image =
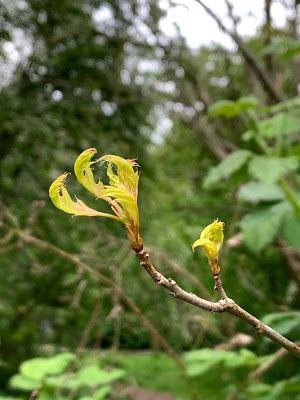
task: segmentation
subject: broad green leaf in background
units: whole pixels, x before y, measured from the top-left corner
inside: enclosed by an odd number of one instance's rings
[[[96,365],[92,365],[85,367],[81,368],[78,372],[78,379],[81,384],[89,386],[109,384],[124,377],[125,375],[125,371],[117,368],[107,371],[100,369],[98,365],[94,364]]]
[[[80,384],[75,373],[71,373],[67,371],[66,372],[65,374],[55,375],[48,376],[43,379],[43,384],[48,387],[55,389],[61,388],[62,387],[65,389],[72,390],[76,390],[80,388]]]
[[[284,199],[284,195],[281,189],[278,185],[272,184],[267,184],[262,182],[256,181],[251,181],[241,186],[238,192],[238,197],[240,200],[252,202],[267,201],[273,201],[280,200]]]
[[[31,392],[32,391],[39,387],[40,383],[38,380],[34,380],[27,377],[21,374],[17,374],[12,377],[9,382],[10,387],[14,389]]]
[[[300,251],[300,219],[292,212],[285,214],[283,221],[282,227],[281,229],[281,233],[283,237],[289,245]]]
[[[279,58],[280,60],[285,61],[286,61],[295,56],[300,52],[300,45],[299,40],[295,39],[295,38],[287,36],[281,37],[277,37],[275,36],[272,40],[270,44],[264,47],[262,52],[260,52],[264,55],[271,54],[276,54]]]
[[[56,394],[54,398],[54,396],[53,393],[50,393],[46,390],[41,392],[38,397],[38,400],[66,400],[66,398],[67,397]]]
[[[259,358],[252,352],[250,350],[244,349],[238,352],[232,351],[222,351],[211,349],[205,349],[197,350],[187,353],[184,358],[187,368],[187,374],[192,377],[196,376],[200,376],[213,371],[216,367],[221,365],[225,368],[231,369],[244,368],[249,368],[257,366],[259,363]]]
[[[237,101],[229,100],[220,100],[214,103],[209,109],[209,114],[212,116],[220,116],[224,117],[231,118],[238,115],[242,112],[251,109],[257,108],[258,104],[258,99],[252,95],[240,97]]]
[[[239,105],[234,101],[230,100],[220,100],[216,102],[209,108],[209,114],[212,116],[221,116],[229,118],[233,117],[239,114],[241,110]]]
[[[299,338],[300,332],[300,311],[287,311],[285,312],[281,312],[268,314],[263,317],[262,320],[264,323],[269,325],[283,335],[289,335],[293,334]]]
[[[249,163],[248,168],[249,174],[254,178],[266,183],[271,184],[275,183],[279,180],[289,172],[294,171],[298,168],[299,162],[296,157],[274,158],[270,158],[266,156],[257,156],[253,157]]]
[[[245,243],[250,249],[254,251],[258,251],[268,244],[271,243],[274,237],[279,230],[282,221],[285,213],[289,210],[289,205],[285,201],[274,206],[253,212],[244,216],[240,222],[240,226],[241,230],[245,237]]]
[[[230,177],[232,174],[238,170],[245,164],[252,154],[249,150],[236,150],[226,157],[221,163],[214,167],[209,170],[208,174],[204,180],[203,185],[204,188],[209,188],[222,179]]]
[[[36,358],[23,362],[20,367],[20,371],[22,375],[30,379],[33,379],[38,381],[42,380],[45,376],[50,375],[54,375],[62,373],[70,364],[70,363],[76,359],[75,355],[71,353],[64,353],[48,358]]]
[[[292,378],[279,381],[274,384],[270,385],[265,384],[261,383],[253,383],[246,389],[245,394],[247,396],[242,398],[249,400],[300,400],[300,384],[299,375]]]
[[[256,97],[252,95],[247,95],[249,96],[244,96],[239,98],[237,102],[240,108],[240,110],[246,110],[253,109],[257,108],[259,103],[257,97]]]
[[[299,132],[300,126],[300,120],[294,116],[288,113],[284,113],[282,112],[272,117],[262,121],[259,124],[259,130],[260,134],[267,138],[271,138],[281,136],[286,136],[295,133]]]
[[[255,131],[251,129],[248,129],[248,130],[244,132],[241,136],[242,140],[245,142],[250,141],[255,135]]]
[[[261,400],[266,399],[265,395],[268,395],[272,388],[272,386],[267,384],[261,383],[254,383],[250,385],[249,385],[245,392],[247,396],[248,399],[256,399]]]

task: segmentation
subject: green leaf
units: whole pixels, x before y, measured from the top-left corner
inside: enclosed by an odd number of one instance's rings
[[[259,123],[259,130],[262,135],[267,138],[271,138],[279,136],[285,136],[299,132],[300,126],[300,120],[292,115],[288,113],[284,113],[282,112],[268,119],[264,120]]]
[[[111,392],[112,390],[111,386],[105,386],[100,388],[94,393],[93,398],[93,400],[102,400],[106,398]]]
[[[72,390],[77,390],[80,386],[77,377],[73,372],[72,374],[67,372],[66,374],[54,375],[49,376],[44,378],[43,383],[48,387],[55,388],[53,389],[62,388]]]
[[[288,205],[284,202],[275,206],[262,210],[256,211],[243,217],[240,222],[240,226],[241,230],[245,237],[245,243],[251,250],[255,251],[259,251],[268,244],[271,243],[274,237],[279,229]]]
[[[299,109],[300,107],[300,96],[297,96],[291,99],[287,100],[286,100],[275,105],[269,108],[270,112],[274,113],[278,113],[278,112],[296,109]]]
[[[98,152],[95,148],[89,148],[81,153],[77,158],[74,165],[74,171],[78,181],[81,184],[89,191],[93,194],[98,198],[102,196],[103,188],[103,184],[100,179],[96,184],[94,177],[91,167],[96,161],[91,161],[92,157]]]
[[[225,367],[234,369],[238,368],[247,367],[254,367],[258,365],[259,364],[259,360],[257,356],[251,351],[246,349],[242,349],[240,352],[227,352],[227,355],[225,359]]]
[[[50,358],[36,358],[23,362],[20,367],[20,371],[25,377],[39,381],[41,381],[45,376],[50,375],[54,375],[62,373],[70,364],[70,363],[76,359],[75,355],[71,353],[63,353]]]
[[[208,360],[204,362],[200,363],[193,363],[187,366],[186,368],[186,372],[189,377],[201,376],[207,373],[211,370],[215,368],[217,365],[221,363],[221,360],[217,359],[218,360],[211,359],[213,360]]]
[[[259,359],[255,354],[248,350],[244,349],[239,352],[229,351],[219,351],[211,349],[202,349],[200,350],[192,351],[186,354],[184,358],[186,363],[188,376],[194,377],[195,376],[200,376],[210,372],[212,370],[216,369],[217,366],[221,366],[225,369],[234,369],[247,368],[259,365]]]
[[[117,216],[106,213],[100,212],[89,207],[84,202],[77,198],[76,201],[73,201],[65,185],[65,182],[68,174],[64,173],[55,180],[51,185],[49,189],[49,195],[54,205],[59,209],[69,214],[80,216],[97,216],[110,218],[120,220]]]
[[[238,99],[238,102],[237,102],[240,107],[241,111],[242,110],[254,109],[258,107],[258,98],[252,95],[247,95],[249,96],[244,96]]]
[[[120,379],[125,376],[125,372],[120,369],[114,369],[107,371],[100,369],[98,365],[91,365],[86,367],[82,368],[78,371],[78,378],[81,385],[92,386],[108,384]]]
[[[246,393],[248,397],[249,395],[249,399],[262,399],[261,395],[266,395],[271,391],[272,387],[272,386],[267,384],[261,383],[254,383],[247,387],[245,394]]]
[[[282,54],[280,58],[285,61],[286,61],[295,56],[299,54],[300,52],[300,45],[298,39],[293,46],[292,46]]]
[[[287,213],[284,218],[282,226],[281,231],[283,237],[289,245],[300,251],[300,219],[293,213]]]
[[[252,202],[267,201],[273,201],[280,200],[284,199],[284,195],[279,186],[272,184],[266,184],[262,182],[251,181],[241,186],[238,192],[238,197],[240,200]]]
[[[241,109],[238,103],[234,101],[230,100],[220,100],[216,102],[209,108],[209,114],[212,116],[221,116],[229,118],[233,117],[237,115],[241,112]]]
[[[248,170],[250,175],[254,178],[266,183],[271,184],[275,183],[289,172],[293,171],[297,169],[299,163],[296,157],[274,158],[269,158],[265,156],[257,156],[253,157],[249,163]]]
[[[244,132],[241,137],[244,142],[250,141],[255,135],[255,131],[253,130],[248,130]]]
[[[27,377],[21,374],[17,374],[12,377],[9,382],[9,386],[14,389],[32,392],[34,390],[40,386],[40,382],[38,380],[34,380]]]
[[[232,174],[238,170],[245,164],[252,154],[249,150],[238,150],[233,152],[229,155],[219,164],[215,167],[211,168],[208,174],[204,180],[203,185],[204,188],[209,188],[222,179],[230,177]]]
[[[261,319],[265,324],[269,325],[283,335],[290,335],[292,332],[296,337],[300,335],[300,311],[289,311],[283,312],[273,313],[266,315]]]
[[[111,386],[104,386],[100,388],[93,394],[94,395],[81,397],[77,400],[102,400],[106,398],[111,392],[112,390]]]
[[[199,350],[191,351],[185,355],[186,369],[187,375],[191,377],[200,376],[205,374],[222,362],[223,358],[223,353],[225,352],[219,351],[215,351],[211,349],[206,348]]]

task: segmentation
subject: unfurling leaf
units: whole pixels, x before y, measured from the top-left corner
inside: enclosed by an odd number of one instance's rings
[[[65,212],[76,215],[101,216],[116,219],[124,224],[132,245],[136,249],[141,248],[142,241],[139,235],[139,212],[137,203],[139,174],[136,169],[137,165],[135,161],[112,155],[106,155],[95,161],[91,161],[92,157],[97,153],[96,149],[91,148],[84,151],[80,154],[75,162],[74,167],[75,174],[79,183],[83,186],[97,198],[106,201],[110,206],[114,214],[104,213],[95,210],[89,207],[78,198],[76,202],[72,200],[65,186],[65,181],[67,174],[65,174],[56,179],[51,186],[49,192],[51,199],[55,206]],[[100,179],[96,183],[91,166],[99,162],[107,164],[107,176],[110,184],[103,183]]]
[[[58,177],[51,185],[49,189],[49,195],[54,205],[59,209],[69,214],[72,214],[78,216],[101,216],[115,219],[119,220],[119,218],[113,215],[107,213],[103,213],[93,209],[87,206],[84,202],[77,198],[76,201],[73,201],[65,186],[66,177],[69,174],[65,173]]]
[[[78,157],[75,162],[74,167],[74,171],[78,181],[83,186],[89,191],[97,197],[101,196],[101,190],[103,190],[103,184],[100,180],[97,184],[94,179],[93,173],[91,169],[91,165],[95,163],[95,161],[91,161],[91,159],[97,152],[96,148],[91,148],[82,152]]]
[[[192,250],[194,251],[196,247],[201,246],[204,252],[208,258],[209,265],[214,275],[218,274],[220,270],[218,263],[218,254],[221,247],[223,243],[224,237],[223,231],[224,223],[220,221],[216,220],[214,222],[204,228],[200,235],[200,238],[194,242],[192,246]]]

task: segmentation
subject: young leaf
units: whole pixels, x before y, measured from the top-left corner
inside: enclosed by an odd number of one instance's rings
[[[100,216],[114,219],[123,223],[126,229],[132,245],[135,249],[141,249],[142,241],[139,234],[139,212],[137,203],[139,174],[136,168],[137,166],[135,160],[125,159],[121,157],[113,155],[106,155],[95,161],[91,161],[92,157],[96,154],[96,149],[91,148],[82,152],[75,161],[74,168],[77,179],[86,189],[95,195],[97,199],[105,200],[109,204],[115,215],[99,212],[89,207],[78,198],[76,202],[72,200],[65,186],[66,173],[56,179],[50,187],[49,194],[54,205],[58,208],[67,213],[76,215],[93,216]],[[91,167],[91,165],[99,161],[107,163],[107,175],[109,180],[109,184],[105,184],[99,179],[96,183]]]
[[[95,216],[106,217],[118,220],[120,220],[117,216],[106,213],[99,212],[87,206],[84,202],[77,198],[76,201],[73,201],[68,192],[65,186],[66,177],[69,174],[65,173],[58,177],[51,185],[49,189],[49,195],[54,205],[59,209],[67,213],[79,216]]]
[[[93,148],[89,148],[81,153],[76,160],[74,166],[74,171],[78,181],[80,183],[88,190],[97,197],[101,197],[103,193],[103,184],[100,180],[97,184],[94,179],[93,173],[91,169],[91,165],[95,163],[95,161],[91,161],[91,158],[96,154],[97,150]]]
[[[100,158],[99,161],[106,161],[108,164],[108,175],[110,180],[110,184],[117,187],[122,188],[126,188],[137,200],[139,175],[137,171],[134,170],[134,167],[138,166],[135,160],[124,159],[118,156],[112,155],[105,155]],[[117,169],[117,173],[115,175],[112,168],[112,165],[115,165]]]
[[[221,247],[223,243],[224,237],[223,231],[224,223],[220,221],[216,220],[204,228],[200,235],[200,239],[195,241],[192,246],[192,250],[194,251],[196,247],[201,246],[204,252],[208,258],[209,264],[212,270],[215,274],[219,272],[218,259],[218,254]]]

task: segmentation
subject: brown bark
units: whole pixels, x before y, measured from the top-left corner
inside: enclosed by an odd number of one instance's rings
[[[300,347],[295,343],[286,338],[251,314],[238,305],[236,302],[228,297],[223,289],[221,280],[219,276],[215,277],[215,287],[221,298],[219,301],[215,302],[208,301],[196,295],[196,294],[187,292],[183,289],[171,278],[167,278],[151,263],[149,253],[142,248],[136,249],[134,249],[140,261],[141,266],[144,268],[155,283],[167,289],[172,296],[185,302],[210,312],[214,312],[221,313],[225,311],[233,315],[246,322],[254,328],[258,334],[262,334],[281,346],[286,349],[296,357],[300,358]]]

